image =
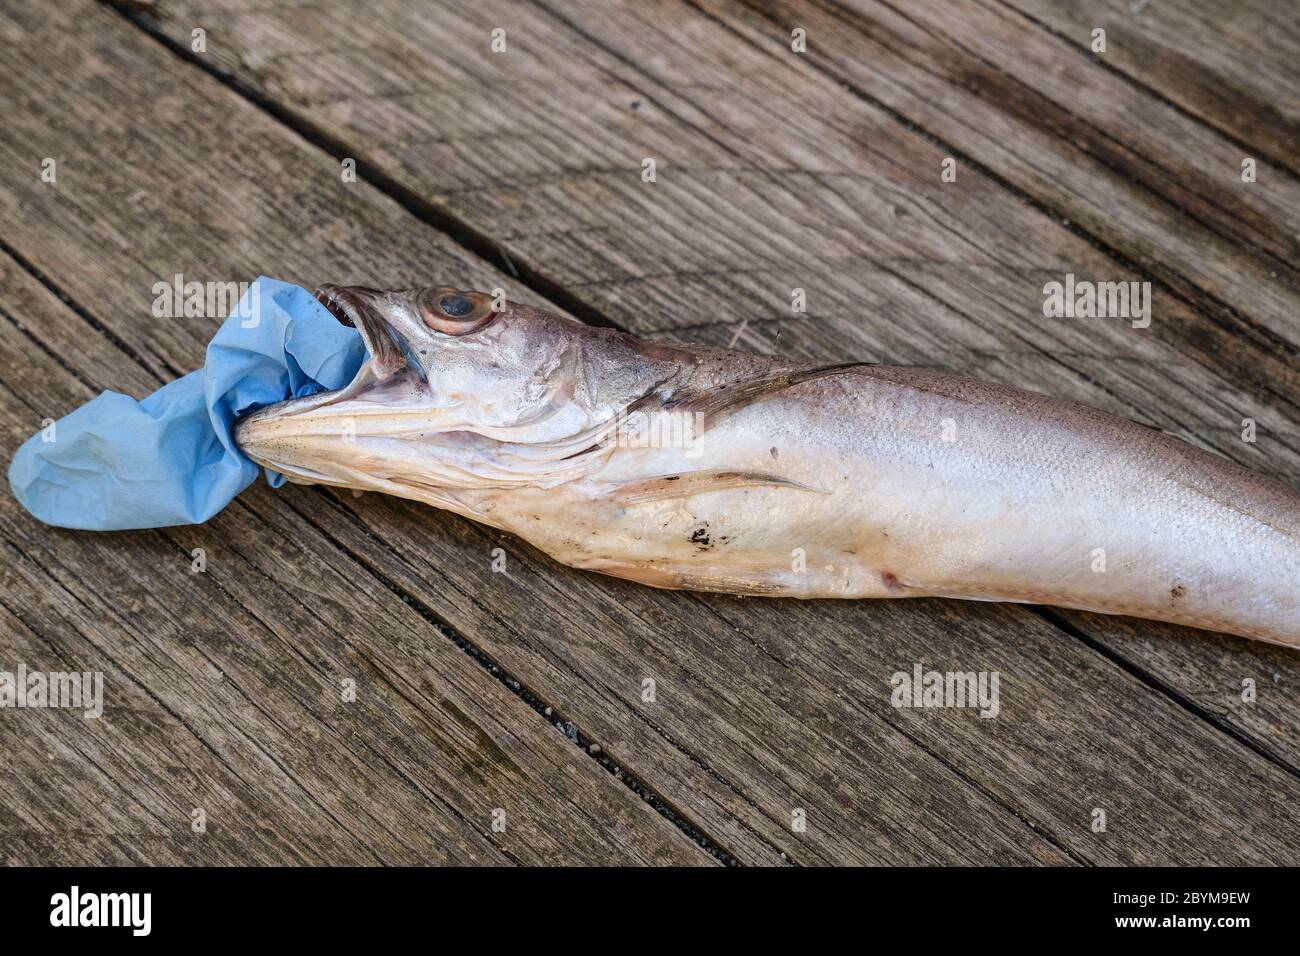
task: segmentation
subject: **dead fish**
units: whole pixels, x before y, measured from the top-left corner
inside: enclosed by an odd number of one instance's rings
[[[1035,603],[1167,621],[1300,647],[1300,494],[1149,427],[1039,394],[917,369],[857,364],[816,365],[735,351],[654,343],[483,294],[443,287],[393,291],[323,285],[316,295],[337,318],[357,327],[371,356],[348,387],[263,408],[239,422],[235,439],[250,458],[297,481],[392,494],[442,508],[517,535],[563,563],[660,587],[799,598],[888,598],[925,596]]]

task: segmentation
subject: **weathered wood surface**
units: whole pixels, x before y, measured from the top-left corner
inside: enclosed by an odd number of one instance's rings
[[[640,332],[817,357],[929,365],[1036,388],[1128,414],[1294,483],[1300,456],[1295,285],[1294,59],[1286,32],[1250,39],[1271,74],[1223,68],[1250,117],[1235,116],[1146,57],[1092,58],[1063,4],[651,4],[476,5],[164,3],[139,24],[88,0],[50,9],[5,3],[0,92],[9,109],[0,137],[1,403],[7,448],[105,386],[138,394],[199,363],[215,320],[150,320],[151,285],[180,271],[193,278],[503,285],[518,297]],[[51,532],[5,498],[0,653],[27,661],[105,669],[111,707],[103,723],[61,714],[0,713],[0,736],[18,771],[0,785],[0,825],[10,861],[697,861],[778,862],[1295,862],[1300,859],[1300,668],[1287,651],[1178,628],[1081,614],[942,602],[760,602],[654,591],[561,568],[515,540],[403,501],[258,486],[207,527],[107,536]],[[1156,288],[1152,327],[1043,320],[1041,284],[1068,271],[1095,279],[1149,279]],[[888,676],[911,665],[1002,673],[1002,714],[891,708]],[[1186,21],[1200,45],[1234,42],[1206,15]],[[1165,14],[1146,42],[1176,48],[1179,20]],[[1240,183],[1242,144],[1260,150],[1260,182]],[[356,704],[338,704],[337,680],[354,675],[363,689]],[[359,159],[363,183],[341,183],[338,159]],[[210,806],[208,834],[189,831],[191,807]],[[791,288],[808,289],[810,314],[789,315]],[[58,186],[39,182],[39,161],[60,158]],[[1238,441],[1243,416],[1261,423],[1258,444]],[[207,575],[189,574],[191,548],[208,550]],[[808,29],[809,53],[790,53],[792,27]],[[509,575],[490,572],[491,548],[507,549]],[[492,28],[507,30],[508,53],[487,53]],[[958,158],[957,183],[939,181],[944,157]],[[494,807],[508,807],[506,834],[489,830]],[[188,53],[193,28],[207,30],[207,52]],[[658,182],[641,182],[642,158],[657,158]],[[592,756],[546,724],[570,725]],[[654,705],[639,698],[644,677],[659,685]],[[1260,685],[1257,703],[1241,700],[1243,678]],[[1107,22],[1113,51],[1132,30]],[[1091,831],[1093,808],[1107,811],[1106,833]]]
[[[173,862],[708,862],[705,854],[535,716],[526,704],[353,561],[349,561],[291,510],[269,517],[257,494],[244,498],[208,527],[87,536],[42,529],[6,494],[0,512],[6,555],[3,572],[6,649],[33,670],[103,671],[107,688],[104,716],[90,721],[77,712],[7,712],[6,742],[13,742],[4,823],[6,855],[16,860]],[[7,258],[1,261],[0,364],[5,370],[4,430],[17,438],[47,407],[73,408],[108,384],[146,392],[159,384],[126,353],[87,333],[85,322]],[[207,551],[207,571],[191,573],[194,548]],[[356,682],[356,701],[342,702],[343,679]],[[206,833],[192,831],[193,810],[204,812]],[[496,809],[505,809],[506,832],[491,829]]]
[[[1094,28],[1103,28],[1115,41],[1104,61],[1137,85],[1144,86],[1199,122],[1220,131],[1251,154],[1255,153],[1293,173],[1300,173],[1300,73],[1294,52],[1300,41],[1300,25],[1293,7],[1264,0],[1235,0],[1230,4],[1201,0],[1172,4],[1152,4],[1122,0],[1083,4],[1062,0],[1013,0],[1009,5],[1079,48],[1085,48]]]

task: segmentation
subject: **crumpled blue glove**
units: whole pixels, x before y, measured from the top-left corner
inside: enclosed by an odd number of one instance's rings
[[[349,384],[366,356],[357,330],[342,325],[303,288],[262,276],[254,283],[208,345],[204,367],[165,386],[140,402],[117,392],[105,392],[26,441],[15,455],[7,474],[15,497],[34,516],[50,525],[87,530],[120,530],[200,523],[213,516],[256,479],[259,468],[238,450],[231,435],[234,421],[253,408]],[[284,476],[267,469],[267,479],[274,488],[284,483]]]

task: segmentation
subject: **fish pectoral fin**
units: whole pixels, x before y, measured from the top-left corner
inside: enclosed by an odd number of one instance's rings
[[[688,497],[699,494],[744,487],[780,487],[820,494],[830,493],[774,474],[752,471],[713,469],[688,472],[629,482],[615,487],[608,496],[622,504],[633,504]]]

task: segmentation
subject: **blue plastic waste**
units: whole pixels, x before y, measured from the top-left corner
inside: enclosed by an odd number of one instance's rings
[[[251,287],[208,345],[204,367],[138,401],[117,392],[106,392],[31,437],[17,452],[7,473],[14,495],[29,512],[48,524],[69,528],[106,531],[200,523],[213,516],[256,479],[259,467],[240,453],[232,438],[232,425],[241,414],[271,403],[347,385],[366,357],[358,332],[339,323],[306,289],[262,276]],[[267,479],[274,488],[284,483],[284,477],[267,469]]]

